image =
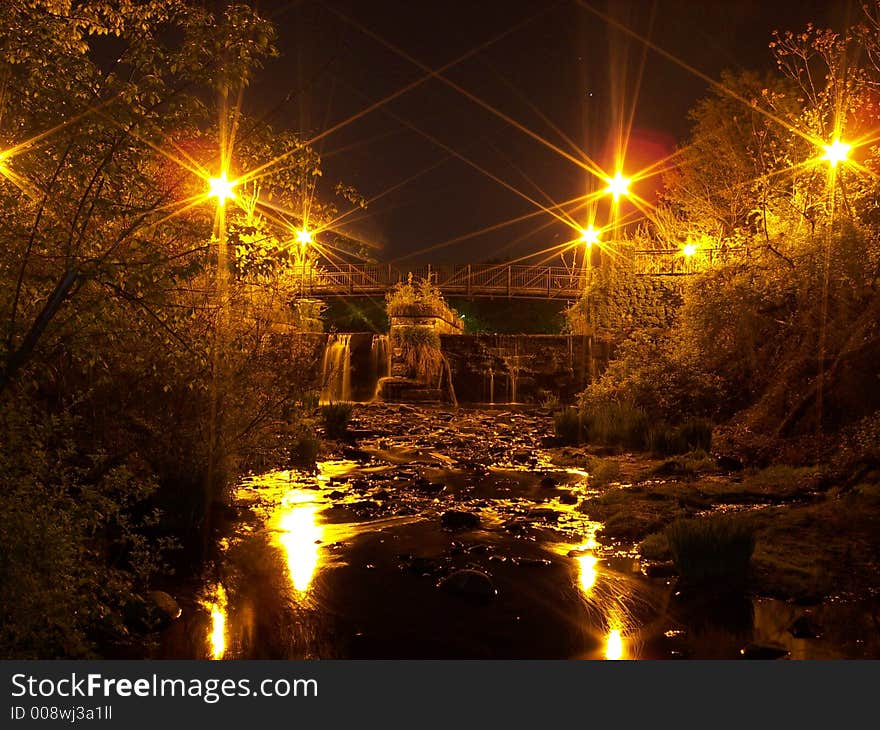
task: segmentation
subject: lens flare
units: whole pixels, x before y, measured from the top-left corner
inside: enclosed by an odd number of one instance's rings
[[[229,181],[227,174],[224,170],[218,177],[209,178],[209,196],[217,198],[219,205],[224,205],[226,200],[236,197],[232,189],[236,186],[236,181]]]
[[[832,168],[837,167],[838,164],[847,160],[852,147],[850,144],[843,142],[839,139],[835,139],[828,145],[822,146],[825,151],[823,158]]]
[[[587,229],[582,229],[580,239],[588,248],[600,242],[600,231],[596,230],[591,224]]]
[[[313,242],[313,236],[312,232],[304,228],[296,231],[296,239],[301,247],[305,247],[309,245]]]
[[[618,201],[621,196],[627,196],[629,193],[629,187],[632,179],[624,177],[622,173],[618,171],[613,178],[607,178],[608,187],[606,188],[606,192],[612,195],[615,201]]]
[[[684,256],[688,258],[692,257],[696,254],[697,250],[696,244],[689,243],[682,247],[682,252]]]

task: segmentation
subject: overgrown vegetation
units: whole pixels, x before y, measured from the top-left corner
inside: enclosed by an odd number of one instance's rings
[[[817,448],[832,456],[838,431],[880,410],[877,364],[880,360],[880,193],[875,181],[880,151],[869,145],[852,147],[852,159],[831,167],[823,149],[835,139],[859,140],[880,124],[873,98],[880,75],[880,10],[871,3],[860,20],[841,33],[814,28],[776,34],[770,46],[780,72],[764,76],[749,72],[725,74],[722,85],[736,94],[715,92],[694,107],[692,135],[666,178],[661,204],[650,225],[641,228],[613,261],[602,263],[584,298],[567,312],[572,331],[624,333],[616,358],[582,396],[582,407],[599,438],[637,445],[643,413],[651,424],[669,423],[678,431],[656,430],[647,446],[660,454],[708,446],[704,427],[686,434],[680,424],[694,418],[725,424],[723,448],[759,465],[777,457],[801,461],[815,459]],[[680,266],[697,272],[680,291],[680,305],[667,290],[655,290],[631,269],[633,249],[669,250]]]
[[[674,522],[667,528],[665,536],[670,553],[683,583],[693,587],[711,586],[728,590],[742,590],[747,583],[751,559],[755,546],[754,530],[746,519],[733,516],[721,516],[712,518],[680,520]]]
[[[5,151],[0,162],[0,557],[0,657],[78,657],[102,651],[144,627],[131,610],[168,571],[167,559],[191,568],[211,541],[210,509],[237,474],[257,462],[279,433],[297,431],[307,409],[309,373],[318,365],[318,339],[289,337],[290,330],[315,330],[316,305],[293,309],[295,256],[285,254],[290,233],[261,214],[257,201],[269,198],[295,210],[302,190],[312,188],[320,174],[320,158],[295,134],[274,129],[213,100],[234,97],[275,53],[273,26],[247,5],[232,3],[219,13],[179,0],[122,3],[13,0],[0,4],[0,140]],[[272,159],[282,159],[254,183],[236,186],[236,205],[227,205],[225,240],[216,236],[217,201],[204,193],[229,151],[231,178]],[[305,436],[279,449],[313,464],[316,450]],[[315,222],[334,217],[336,208],[316,195],[309,212]],[[234,150],[225,150],[220,129],[241,129]],[[358,203],[355,193],[339,186],[326,198]],[[111,46],[115,64],[98,64]],[[168,555],[174,544],[187,549]]]

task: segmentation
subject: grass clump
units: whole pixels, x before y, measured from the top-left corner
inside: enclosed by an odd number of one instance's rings
[[[707,452],[711,449],[712,431],[712,423],[704,419],[691,419],[675,427],[660,423],[654,426],[649,430],[647,447],[652,453],[658,456],[669,456],[701,451]]]
[[[645,448],[650,428],[648,419],[643,410],[626,401],[612,401],[599,402],[583,413],[583,431],[585,439],[591,443],[630,450],[640,450]]]
[[[693,586],[722,586],[731,590],[742,589],[747,582],[751,560],[755,546],[754,529],[749,522],[740,517],[726,516],[712,518],[677,520],[667,528],[665,535],[672,558],[684,583]]]
[[[639,552],[642,558],[649,560],[654,560],[658,561],[667,560],[670,556],[669,545],[665,534],[661,532],[649,534],[639,545]]]
[[[347,433],[352,413],[352,407],[350,403],[340,402],[335,403],[329,403],[321,407],[321,415],[325,433],[327,437],[336,439],[344,437]]]
[[[554,431],[557,438],[564,444],[573,445],[579,443],[581,434],[580,414],[577,408],[567,408],[554,413]]]

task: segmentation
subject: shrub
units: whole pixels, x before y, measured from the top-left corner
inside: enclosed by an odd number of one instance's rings
[[[575,444],[579,443],[581,433],[580,414],[577,408],[568,408],[554,413],[554,428],[555,434],[560,441],[565,444]]]
[[[645,537],[639,545],[639,552],[642,558],[649,560],[666,560],[670,557],[669,548],[666,536],[662,533],[653,533]]]
[[[586,440],[592,443],[626,449],[644,449],[648,443],[649,425],[647,416],[641,409],[626,401],[619,402],[613,400],[596,403],[590,410],[583,412],[583,433]]]
[[[290,466],[305,469],[314,469],[320,449],[320,441],[312,428],[305,423],[299,423],[292,428],[289,452]]]
[[[393,332],[394,346],[401,349],[401,358],[410,376],[425,384],[433,386],[439,383],[444,367],[443,355],[440,346],[440,336],[432,327],[416,325],[408,325],[394,328]]]
[[[672,427],[665,423],[658,423],[650,428],[647,440],[647,448],[654,454],[658,456],[669,456],[698,451],[708,452],[711,447],[712,423],[705,419],[691,419],[676,427]]]
[[[330,438],[343,438],[347,432],[352,413],[352,408],[351,404],[342,402],[330,403],[321,407],[321,413],[325,434]]]
[[[754,531],[750,523],[740,517],[725,516],[712,518],[677,520],[668,527],[665,534],[672,557],[683,582],[693,586],[712,585],[725,587],[733,590],[742,589],[747,581],[750,563],[755,545]]]
[[[713,427],[711,422],[705,419],[695,418],[684,422],[678,429],[677,433],[680,443],[685,447],[683,452],[698,451],[710,452],[711,447],[712,431]]]

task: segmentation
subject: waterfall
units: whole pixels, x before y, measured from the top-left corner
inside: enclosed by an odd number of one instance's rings
[[[329,334],[324,353],[322,367],[322,386],[320,398],[320,403],[327,403],[341,401],[351,401],[351,350],[350,346],[351,334]]]
[[[374,335],[372,339],[371,348],[371,354],[373,366],[373,370],[377,381],[382,378],[390,376],[391,368],[391,350],[388,335]]]
[[[375,376],[375,387],[372,401],[381,401],[381,393],[383,380],[391,377],[391,364],[392,352],[388,335],[374,335],[371,344],[371,350],[372,370]]]

